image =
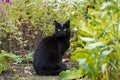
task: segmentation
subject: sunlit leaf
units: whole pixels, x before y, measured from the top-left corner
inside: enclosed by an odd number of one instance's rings
[[[106,50],[102,52],[101,56],[105,57],[106,56],[110,54],[113,50],[114,49],[109,49],[111,50]]]
[[[104,46],[104,43],[102,42],[95,42],[97,43],[93,43],[86,46],[85,48],[91,50],[97,47]]]
[[[108,3],[103,3],[101,7],[101,11],[102,10],[111,5],[113,4],[110,2],[106,2]]]
[[[120,23],[119,21],[118,28],[119,34],[120,32]]]
[[[84,64],[85,64],[86,60],[86,58],[80,58],[76,61],[78,61],[79,65]]]
[[[84,74],[83,74],[81,69],[76,70],[78,69],[74,69],[70,70],[64,71],[60,73],[60,78],[63,80],[69,80],[74,79],[78,79],[84,76]]]
[[[86,41],[87,43],[87,41],[89,42],[93,42],[97,41],[93,38],[85,37],[80,36],[80,38],[82,41]]]
[[[106,73],[104,72],[107,71],[107,63],[103,64],[102,65],[102,69],[101,67],[102,73]]]

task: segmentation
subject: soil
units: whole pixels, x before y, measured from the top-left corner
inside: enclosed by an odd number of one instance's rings
[[[36,75],[34,70],[32,64],[28,63],[30,64],[24,64],[26,63],[22,64],[17,64],[15,65],[10,69],[3,71],[1,75],[0,73],[0,80],[60,80],[59,76],[40,76]],[[68,69],[72,68],[73,67],[77,67],[77,64],[70,61],[65,62],[66,66],[67,64]]]

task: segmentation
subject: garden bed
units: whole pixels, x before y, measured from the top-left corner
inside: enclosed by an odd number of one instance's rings
[[[60,80],[59,76],[40,76],[36,75],[34,70],[32,64],[28,63],[30,64],[18,64],[14,65],[11,69],[3,71],[1,75],[0,73],[0,80]],[[64,63],[68,66],[68,70],[69,69],[73,67],[78,65],[73,62],[69,61]]]

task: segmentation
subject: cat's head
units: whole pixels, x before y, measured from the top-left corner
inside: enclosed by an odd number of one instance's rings
[[[59,36],[62,37],[66,36],[70,36],[70,20],[69,20],[64,23],[60,23],[56,21],[54,21],[55,27],[55,36]]]

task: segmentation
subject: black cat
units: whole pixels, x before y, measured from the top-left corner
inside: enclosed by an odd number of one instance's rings
[[[62,58],[66,50],[69,48],[70,42],[69,43],[70,37],[70,20],[67,21],[63,24],[59,23],[56,21],[54,21],[55,25],[55,31],[53,35],[51,36],[46,37],[42,39],[40,43],[38,45],[35,51],[33,61],[33,66],[35,70],[37,75],[57,75],[62,71],[67,70],[67,66],[66,65],[62,63]]]

